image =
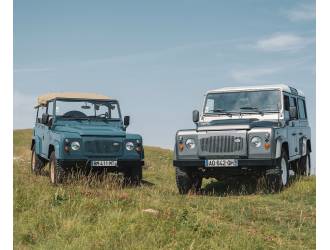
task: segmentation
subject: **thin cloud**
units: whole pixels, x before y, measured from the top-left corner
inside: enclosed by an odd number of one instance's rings
[[[28,128],[32,128],[33,126],[33,122],[35,118],[35,112],[34,108],[36,101],[36,97],[16,90],[14,90],[13,97],[13,121],[14,129]]]
[[[53,71],[56,69],[52,68],[16,68],[15,70],[14,68],[14,73],[18,73],[25,72],[29,73],[30,72],[42,72]]]
[[[301,4],[297,6],[297,7],[286,12],[287,17],[292,21],[308,21],[315,20],[316,16],[316,13],[315,4]]]
[[[276,33],[278,34],[274,34],[269,37],[258,40],[255,45],[255,48],[264,51],[276,52],[283,51],[295,51],[304,48],[312,42],[311,38],[288,33],[286,34]]]
[[[242,69],[232,70],[230,73],[230,77],[234,80],[238,82],[250,82],[258,80],[258,78],[277,73],[282,70],[281,68],[277,67],[265,67],[263,68],[258,68]]]
[[[163,58],[169,56],[173,56],[177,57],[181,53],[187,53],[185,52],[191,53],[191,51],[200,51],[204,49],[214,48],[218,48],[222,46],[222,45],[226,43],[241,42],[246,39],[227,39],[229,40],[215,41],[199,42],[180,45],[161,49],[152,51],[137,52],[132,54],[115,56],[106,58],[96,59],[89,60],[81,62],[80,64],[87,65],[93,64],[104,63],[133,63],[145,61],[151,61]]]

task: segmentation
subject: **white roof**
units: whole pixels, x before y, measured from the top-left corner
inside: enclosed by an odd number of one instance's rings
[[[273,84],[269,85],[261,85],[249,86],[231,87],[225,87],[208,91],[207,94],[209,93],[226,92],[246,91],[253,90],[263,90],[278,89],[289,93],[293,93],[294,94],[292,91],[296,90],[299,96],[304,96],[304,94],[303,92],[299,90],[284,84]]]
[[[44,105],[46,105],[48,101],[55,99],[74,99],[93,100],[111,100],[111,98],[107,96],[93,93],[89,93],[69,92],[58,92],[56,93],[50,93],[42,95],[37,98],[37,106]]]

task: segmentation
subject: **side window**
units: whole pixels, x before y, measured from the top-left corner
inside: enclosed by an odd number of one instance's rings
[[[306,101],[300,98],[298,100],[299,116],[300,119],[306,119],[307,117],[305,102]]]
[[[290,111],[290,105],[289,96],[285,95],[284,96],[284,110],[286,111]]]
[[[37,121],[35,122],[40,123],[41,123],[42,119],[42,114],[46,113],[46,107],[44,106],[39,106],[38,108],[37,117]]]
[[[290,97],[290,107],[296,107],[296,108],[298,111],[297,106],[297,101],[295,97]],[[298,117],[294,117],[293,120],[299,119],[298,118]]]
[[[48,107],[47,112],[52,118],[53,116],[53,112],[54,102],[52,101],[48,103]]]

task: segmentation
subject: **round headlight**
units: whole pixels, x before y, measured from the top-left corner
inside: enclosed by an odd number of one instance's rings
[[[194,139],[187,139],[185,144],[188,149],[194,149],[196,146]]]
[[[260,137],[256,136],[251,139],[251,143],[256,147],[259,148],[260,147],[262,143],[262,139]]]
[[[75,151],[80,149],[80,143],[77,141],[75,141],[71,143],[71,149]]]
[[[134,143],[132,142],[127,142],[126,144],[126,148],[128,151],[132,151],[134,148]]]

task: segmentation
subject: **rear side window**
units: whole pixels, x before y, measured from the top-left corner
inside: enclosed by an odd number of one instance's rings
[[[298,109],[297,106],[297,101],[295,97],[290,97],[289,103],[290,101],[290,107],[296,107],[296,109]],[[297,117],[292,118],[295,120],[299,118]]]
[[[43,114],[46,113],[47,107],[43,106],[39,106],[38,108],[37,117],[37,123],[41,123],[41,122],[42,118],[41,120]]]
[[[305,102],[305,100],[299,98],[298,101],[299,117],[301,119],[306,119],[307,117]]]
[[[285,95],[284,96],[284,109],[285,111],[289,111],[290,109],[290,104],[289,97]]]
[[[52,118],[53,116],[53,105],[54,105],[53,101],[52,101],[48,103],[48,107],[47,112]]]

